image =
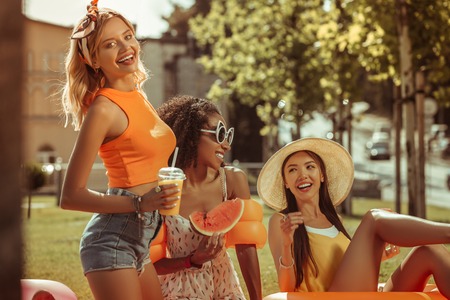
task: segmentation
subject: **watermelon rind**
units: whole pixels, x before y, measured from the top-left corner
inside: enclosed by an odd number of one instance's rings
[[[208,212],[204,212],[198,211],[194,212],[189,215],[190,222],[193,229],[201,234],[208,236],[211,236],[215,233],[225,233],[231,230],[239,221],[244,211],[244,204],[242,199],[237,198],[232,200],[228,200],[223,202]]]

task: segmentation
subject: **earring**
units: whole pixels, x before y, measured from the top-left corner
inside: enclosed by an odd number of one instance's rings
[[[95,64],[90,65],[88,64],[89,68],[90,67],[97,75],[99,71],[99,67]]]
[[[96,74],[97,73],[98,73],[100,68],[99,67],[96,62],[93,62],[91,67],[92,67]]]

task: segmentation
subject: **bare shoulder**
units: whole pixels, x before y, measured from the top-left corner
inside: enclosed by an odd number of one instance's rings
[[[280,213],[276,212],[269,218],[268,225],[267,230],[268,228],[268,233],[269,241],[272,245],[275,242],[276,245],[280,240],[282,231],[281,226],[281,221],[283,217],[284,216]]]
[[[247,176],[245,172],[242,170],[236,167],[232,166],[225,166],[224,168],[227,178],[238,180],[247,180]]]
[[[237,197],[243,199],[250,199],[251,197],[250,191],[246,174],[241,169],[231,166],[224,167],[226,176],[226,180],[229,199],[233,199]]]
[[[276,223],[277,225],[282,220],[284,215],[281,213],[277,212],[275,213],[270,217],[269,222],[269,226],[272,225]]]
[[[121,112],[121,109],[113,102],[106,97],[102,95],[98,95],[89,107],[87,114],[87,116],[94,117],[100,117],[105,119],[103,120],[114,119],[117,115],[117,114]]]
[[[110,100],[105,96],[103,95],[98,95],[91,104],[88,111],[93,111],[100,112],[104,111],[109,112],[114,109],[119,107],[112,101]]]

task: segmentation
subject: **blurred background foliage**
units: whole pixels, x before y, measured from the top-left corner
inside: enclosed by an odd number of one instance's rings
[[[411,40],[413,73],[424,69],[426,77],[426,95],[437,100],[440,107],[450,107],[450,69],[446,66],[450,55],[450,0],[357,0],[197,0],[191,8],[184,9],[176,5],[173,14],[166,18],[170,28],[166,35],[181,37],[192,41],[199,61],[207,71],[217,75],[219,79],[211,87],[207,98],[228,104],[234,115],[245,106],[252,108],[255,120],[247,114],[251,128],[261,128],[260,135],[277,138],[278,120],[283,119],[294,122],[300,128],[301,124],[309,120],[313,111],[328,114],[342,110],[343,101],[348,99],[353,103],[363,101],[369,103],[372,111],[392,116],[395,87],[400,86],[400,40],[399,25],[402,21],[399,11],[402,3],[406,4],[409,36]],[[240,125],[241,132],[246,130],[246,126]]]
[[[362,100],[362,84],[366,81],[391,81],[395,85],[399,85],[399,44],[397,28],[397,0],[329,0],[310,0],[306,1],[288,0],[213,0],[196,2],[183,21],[188,22],[196,42],[203,52],[199,60],[206,69],[220,78],[210,90],[209,98],[222,100],[239,99],[243,105],[258,106],[258,115],[268,127],[280,116],[279,100],[284,100],[283,113],[300,123],[311,111],[323,111],[336,105],[336,100],[350,98],[355,101]],[[409,21],[409,35],[412,42],[414,71],[425,68],[431,94],[439,101],[448,103],[449,81],[450,72],[446,65],[450,52],[449,44],[450,32],[450,1],[440,1],[424,0],[420,1],[406,1]],[[180,7],[175,12],[180,16]],[[172,19],[171,28],[176,26]]]

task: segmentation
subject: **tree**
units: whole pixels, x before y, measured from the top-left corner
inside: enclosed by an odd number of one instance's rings
[[[360,99],[363,91],[359,83],[366,77],[376,81],[392,81],[395,87],[403,86],[402,99],[406,111],[404,123],[407,133],[408,179],[411,214],[425,216],[414,208],[416,199],[415,185],[423,183],[424,179],[417,175],[415,131],[416,122],[414,96],[417,91],[413,81],[414,75],[420,70],[426,70],[425,93],[432,95],[441,103],[450,106],[450,70],[447,66],[450,55],[450,47],[446,47],[450,38],[450,1],[376,0],[312,0],[308,1],[282,0],[212,0],[210,13],[204,17],[198,16],[190,23],[198,44],[210,50],[209,55],[202,56],[200,61],[207,70],[222,78],[210,88],[209,98],[225,100],[238,99],[242,103],[256,109],[258,115],[265,125],[260,134],[268,136],[268,154],[276,150],[277,121],[283,116],[299,124],[307,120],[311,111],[325,111],[332,106],[337,107],[337,114],[343,111],[341,103],[346,99],[351,103]]]
[[[360,98],[361,90],[357,82],[360,67],[375,81],[392,80],[397,87],[400,83],[399,46],[396,24],[396,0],[324,1],[282,1],[272,0],[234,1],[212,0],[210,14],[196,17],[191,23],[191,28],[198,43],[211,49],[211,55],[202,57],[200,61],[208,71],[215,73],[222,79],[211,88],[210,94],[225,99],[235,93],[242,103],[258,107],[260,117],[268,126],[282,114],[276,107],[281,98],[287,102],[282,112],[293,115],[296,121],[313,109],[323,109],[331,105],[336,98]],[[438,86],[448,86],[450,70],[444,67],[449,56],[450,48],[443,45],[449,38],[449,0],[443,1],[407,1],[412,45],[414,71],[424,67],[428,70],[428,81]],[[446,93],[446,88],[439,88],[434,92],[437,97]],[[270,131],[267,127],[264,132]]]
[[[401,93],[402,102],[405,112],[404,125],[406,133],[406,150],[408,158],[408,180],[409,214],[425,217],[425,205],[424,192],[420,187],[424,186],[423,163],[421,159],[423,136],[419,136],[419,144],[415,140],[417,124],[424,121],[415,115],[420,109],[416,109],[414,94],[418,92],[432,95],[442,104],[449,105],[450,69],[446,67],[450,49],[444,46],[450,39],[449,9],[450,1],[366,0],[364,1],[353,1],[348,5],[353,14],[358,14],[362,17],[355,18],[362,28],[375,28],[372,40],[380,42],[370,43],[374,46],[361,48],[357,43],[353,46],[359,50],[359,60],[366,70],[373,73],[375,79],[384,79],[391,78],[397,86],[402,86]],[[415,75],[422,70],[426,71],[426,80],[428,84],[423,91],[418,91],[414,81]]]
[[[362,100],[363,90],[360,85],[365,79],[365,70],[358,60],[359,53],[355,49],[355,45],[365,39],[361,34],[366,33],[355,20],[345,1],[265,1],[261,0],[247,1],[217,1],[212,1],[210,13],[204,17],[196,17],[191,23],[191,28],[199,45],[211,50],[209,55],[202,56],[200,61],[207,70],[219,76],[221,80],[211,87],[208,98],[229,101],[233,98],[248,106],[255,108],[260,118],[265,125],[260,134],[268,136],[268,146],[269,154],[278,148],[276,135],[278,130],[277,126],[279,118],[285,118],[300,125],[310,119],[310,113],[314,111],[326,112],[333,107],[341,118],[340,123],[347,121],[343,116],[343,101],[350,98],[349,103]]]
[[[268,148],[272,152],[276,150],[277,120],[283,116],[299,124],[313,110],[324,110],[326,105],[323,91],[319,87],[323,72],[320,68],[319,52],[315,44],[317,40],[315,34],[320,26],[317,22],[325,12],[319,0],[303,2],[299,1],[243,1],[233,0],[227,1],[217,0],[211,2],[211,9],[208,15],[204,17],[197,16],[191,23],[191,28],[199,45],[210,49],[211,55],[201,57],[200,61],[207,71],[214,73],[222,79],[211,87],[208,98],[228,101],[233,97],[238,98],[240,102],[251,107],[255,107],[258,115],[265,125],[260,134],[270,136]],[[281,100],[284,105],[279,105]]]
[[[27,191],[28,197],[28,211],[27,216],[29,220],[31,216],[31,204],[32,192],[45,185],[46,179],[45,173],[42,170],[42,166],[39,164],[34,164],[30,163],[25,165],[24,173],[25,179],[24,177],[25,185]]]
[[[163,33],[163,38],[176,38],[186,40],[188,40],[189,34],[189,20],[194,17],[198,15],[204,16],[209,12],[210,8],[210,0],[196,0],[194,4],[189,8],[184,8],[177,4],[174,4],[174,9],[170,16],[162,18],[168,23],[169,27],[167,31]]]

